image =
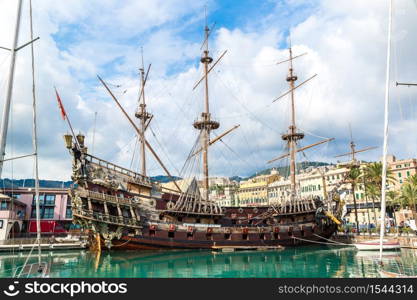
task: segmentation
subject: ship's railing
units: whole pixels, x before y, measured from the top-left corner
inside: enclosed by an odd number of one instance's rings
[[[74,212],[75,215],[77,215],[93,219],[97,221],[115,224],[117,225],[138,226],[139,226],[139,221],[133,218],[130,218],[122,216],[116,216],[93,211],[89,210],[83,210],[79,209]]]
[[[123,204],[127,205],[136,204],[136,201],[132,199],[128,198],[124,198],[106,194],[92,191],[88,190],[82,190],[78,192],[79,196],[92,198],[96,200],[100,200],[110,202],[117,204]]]
[[[90,154],[85,154],[85,159],[91,163],[93,163],[106,168],[125,175],[131,177],[135,182],[143,184],[151,185],[151,179],[148,177],[125,168],[114,164],[94,156]]]

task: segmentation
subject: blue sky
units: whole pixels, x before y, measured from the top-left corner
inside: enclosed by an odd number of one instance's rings
[[[288,65],[275,63],[288,57],[288,34],[291,30],[294,53],[309,53],[295,61],[295,69],[300,82],[317,73],[317,77],[296,92],[297,125],[306,135],[301,147],[325,137],[336,137],[335,141],[299,156],[300,161],[310,160],[336,162],[334,155],[348,151],[350,123],[358,147],[382,146],[382,129],[387,27],[387,1],[376,0],[362,1],[302,0],[258,1],[127,0],[122,2],[114,0],[90,1],[74,0],[62,1],[42,0],[34,5],[35,31],[41,38],[35,49],[38,87],[41,172],[43,178],[70,179],[71,160],[62,143],[62,136],[68,129],[59,117],[52,86],[57,87],[76,130],[85,133],[91,150],[94,116],[98,112],[94,154],[127,167],[137,168],[134,132],[97,80],[97,73],[110,83],[125,108],[133,115],[137,102],[140,47],[144,48],[145,64],[153,63],[146,91],[148,108],[155,116],[147,137],[174,174],[181,167],[198,133],[190,126],[202,111],[203,89],[192,90],[192,85],[203,75],[199,61],[204,22],[204,6],[208,6],[208,24],[217,23],[210,40],[210,52],[216,59],[224,50],[229,52],[210,76],[210,105],[213,116],[221,122],[221,128],[212,134],[217,135],[237,124],[241,127],[224,139],[227,147],[220,143],[210,148],[211,174],[228,176],[237,175],[245,176],[271,166],[265,162],[286,151],[279,136],[287,130],[289,122],[289,102],[286,97],[273,104],[271,100],[289,89],[285,80]],[[415,130],[417,115],[415,100],[417,89],[394,87],[394,81],[416,81],[415,38],[417,32],[416,3],[412,0],[397,1],[394,9],[390,133],[390,152],[401,158],[416,157],[417,138],[408,136],[408,132]],[[27,48],[18,55],[12,122],[10,132],[8,154],[24,154],[30,152],[30,66],[29,53]],[[16,1],[0,0],[0,43],[5,46],[10,45]],[[32,177],[26,161],[5,166],[6,176]],[[27,7],[24,3],[20,42],[28,40]],[[149,174],[163,174],[155,161],[148,157]],[[361,159],[379,160],[381,149],[362,154]],[[9,56],[0,52],[0,67],[5,75]],[[5,76],[0,79],[0,102],[4,101]],[[285,165],[286,160],[274,165]]]

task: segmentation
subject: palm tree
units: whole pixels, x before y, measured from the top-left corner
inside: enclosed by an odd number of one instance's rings
[[[407,184],[404,184],[401,190],[401,194],[400,199],[404,202],[402,203],[407,204],[411,206],[414,213],[416,211],[417,193],[417,186],[415,186],[409,183],[405,183]]]
[[[377,220],[376,211],[375,207],[376,207],[375,203],[375,199],[376,199],[379,197],[380,193],[380,191],[377,186],[369,183],[365,182],[366,195],[370,197],[372,201],[373,215],[376,227]]]
[[[361,176],[361,171],[359,167],[357,166],[352,166],[349,171],[347,178],[348,182],[351,183],[351,190],[353,198],[354,206],[355,220],[357,232],[358,235],[359,233],[359,226],[357,209],[357,205],[355,193],[356,186]]]
[[[399,192],[394,190],[389,190],[391,191],[387,191],[386,196],[387,194],[388,203],[387,203],[389,208],[390,206],[394,211],[394,207],[399,204],[400,204],[401,207],[401,201],[399,201]]]
[[[375,162],[367,165],[364,170],[364,175],[369,183],[376,185],[379,189],[380,191],[382,187],[382,171],[383,167],[381,162]],[[388,182],[394,182],[396,181],[390,169],[387,169],[386,175],[387,181]]]
[[[415,175],[409,176],[406,180],[406,182],[412,185],[413,186],[417,186],[417,174],[413,174]]]
[[[372,195],[371,197],[373,202],[375,222],[376,222],[375,205],[375,199],[380,199],[381,195],[382,183],[382,173],[383,167],[382,162],[374,162],[369,164],[365,167],[363,175],[367,184],[367,188]],[[390,169],[386,169],[386,178],[387,182],[391,182],[392,183],[396,181]]]

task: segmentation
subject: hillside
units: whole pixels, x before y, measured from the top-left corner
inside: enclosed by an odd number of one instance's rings
[[[0,188],[13,188],[23,187],[30,188],[30,187],[34,188],[35,180],[33,179],[16,179],[12,180],[7,178],[0,181]],[[71,181],[66,181],[44,180],[40,180],[40,188],[69,188],[74,183]],[[309,167],[314,167],[330,165],[328,163],[320,162],[301,162],[297,164],[297,170],[303,170]],[[252,178],[259,175],[265,175],[271,172],[272,168],[268,168],[258,172],[257,173],[245,178],[244,177],[236,176],[229,177],[230,179],[238,182]],[[152,176],[151,179],[161,183],[165,183],[171,181],[169,177],[164,175],[160,175],[156,176]],[[288,176],[289,172],[289,166],[275,168],[283,176]],[[181,177],[173,176],[175,180],[182,179]]]
[[[299,170],[304,170],[310,167],[316,167],[329,165],[328,163],[322,162],[301,162],[297,164],[296,168],[299,172]],[[289,166],[283,166],[285,167],[280,167],[276,168],[281,175],[286,177],[289,175],[290,169],[289,171]],[[244,179],[249,179],[254,177],[256,176],[270,174],[270,173],[273,168],[270,168],[263,170]]]
[[[15,179],[11,180],[11,179],[6,178],[1,180],[0,181],[0,188],[20,188],[24,187],[27,188],[35,188],[35,179]],[[44,180],[39,180],[39,184],[41,188],[70,188],[73,183],[72,181],[66,181]],[[167,176],[160,175],[151,177],[152,180],[163,183],[169,182],[170,178]],[[177,180],[182,178],[174,176],[174,177]]]

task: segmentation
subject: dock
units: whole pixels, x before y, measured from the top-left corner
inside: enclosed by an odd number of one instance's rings
[[[42,241],[40,245],[42,250],[71,250],[86,249],[88,244],[84,241],[77,241],[55,242],[46,242]],[[8,243],[0,244],[0,252],[17,251],[31,251],[32,249],[36,250],[39,244],[32,240],[31,241]]]
[[[68,250],[83,249],[87,248],[86,244],[84,243],[78,242],[75,242],[71,243],[59,243],[45,244],[41,244],[41,249],[44,250]],[[37,249],[38,245],[39,244],[13,244],[9,245],[0,245],[0,252],[9,251],[30,251],[33,247],[33,249]]]

